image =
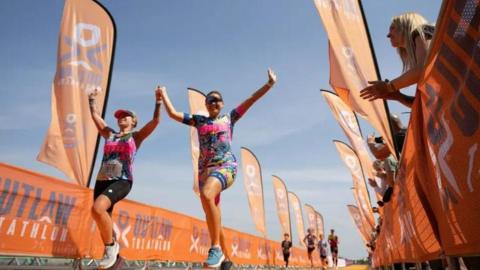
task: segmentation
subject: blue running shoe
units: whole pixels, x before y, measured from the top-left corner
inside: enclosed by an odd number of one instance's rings
[[[211,247],[213,248],[210,248],[208,253],[208,257],[206,261],[207,266],[213,268],[220,266],[223,261],[224,261],[225,257],[221,249],[216,247]]]

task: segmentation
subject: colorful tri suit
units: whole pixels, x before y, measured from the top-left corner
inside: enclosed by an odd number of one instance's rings
[[[207,178],[210,176],[216,177],[221,183],[223,191],[233,184],[237,170],[237,161],[231,150],[231,144],[234,125],[244,114],[245,110],[239,106],[233,110],[227,115],[220,115],[214,119],[201,115],[196,115],[184,114],[183,123],[196,127],[198,133],[200,153],[198,165],[199,173],[199,186],[202,187]]]
[[[119,134],[112,132],[109,138],[107,138],[105,142],[101,168],[97,176],[97,180],[124,180],[133,181],[133,163],[137,148],[133,137],[133,133],[129,133],[123,136],[119,136]]]

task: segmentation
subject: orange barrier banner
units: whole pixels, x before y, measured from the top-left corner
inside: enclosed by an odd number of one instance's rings
[[[307,204],[305,204],[304,207],[305,208],[308,222],[308,228],[313,229],[314,233],[317,237],[318,238],[319,233],[317,223],[317,217],[315,209],[311,205]]]
[[[288,233],[292,238],[291,227],[290,215],[289,206],[289,198],[286,187],[285,183],[280,178],[276,176],[272,176],[272,180],[274,191],[276,206],[277,212],[281,226],[282,230],[282,235]]]
[[[305,246],[305,244],[303,241],[305,237],[305,232],[303,216],[303,212],[302,212],[300,200],[296,194],[292,192],[288,192],[288,196],[289,202],[290,202],[293,209],[293,211],[296,223],[297,231],[299,239],[299,243],[301,246]]]
[[[321,234],[325,236],[324,223],[323,217],[320,213],[316,211],[316,218],[317,230],[318,234]]]
[[[324,0],[313,0],[322,21],[329,39],[330,73],[330,84],[339,96],[351,109],[367,119],[371,124],[385,139],[392,153],[395,153],[392,137],[390,132],[389,123],[384,104],[382,100],[376,100],[372,102],[364,100],[360,96],[360,91],[367,86],[368,81],[373,81],[378,79],[377,77],[366,30],[359,5],[357,0],[336,1]]]
[[[385,210],[385,220],[378,242],[382,248],[377,247],[374,258],[377,265],[386,264],[406,258],[426,259],[438,256],[443,248],[445,255],[459,256],[478,255],[480,251],[480,238],[477,227],[480,222],[480,208],[479,199],[475,192],[479,187],[479,161],[477,149],[480,139],[479,124],[479,103],[478,86],[480,71],[479,50],[477,45],[480,39],[478,29],[480,22],[479,4],[466,1],[444,1],[441,14],[439,18],[422,79],[419,83],[415,102],[412,108],[411,120],[403,153],[399,174],[396,181],[392,203]],[[385,252],[389,246],[395,247],[395,252]]]
[[[59,257],[70,258],[102,258],[104,246],[91,215],[93,199],[93,190],[6,164],[0,162],[0,255]],[[205,259],[211,244],[207,227],[205,222],[185,215],[128,200],[123,200],[116,205],[113,213],[114,231],[121,248],[120,255],[129,260],[151,260],[200,262]],[[259,265],[271,264],[282,265],[283,260],[280,243],[227,228],[225,228],[227,251],[235,263]],[[306,250],[293,247],[291,264],[296,266],[307,265]]]
[[[200,191],[199,192],[198,176],[198,170],[199,148],[199,142],[197,130],[195,127],[191,127],[190,131],[192,163],[193,169],[193,190],[199,197]],[[204,93],[198,90],[192,88],[188,88],[188,94],[190,110],[190,114],[208,115],[207,109],[205,103],[205,97],[206,97]]]
[[[51,122],[44,142],[37,158],[40,161],[55,167],[63,172],[71,180],[75,180],[79,185],[86,186],[91,168],[98,136],[97,129],[91,119],[87,95],[96,89],[101,90],[97,96],[97,107],[103,111],[108,89],[109,75],[113,49],[115,30],[111,19],[105,10],[95,1],[73,0],[66,0],[61,25],[57,57],[57,69],[52,87]]]
[[[387,265],[397,262],[418,262],[436,259],[440,256],[441,250],[437,235],[435,232],[436,223],[429,217],[428,209],[429,207],[426,201],[426,197],[419,186],[426,179],[418,177],[418,171],[416,167],[419,162],[418,158],[420,153],[415,146],[415,142],[418,138],[414,132],[414,127],[418,125],[419,116],[419,110],[414,108],[419,108],[416,103],[412,112],[409,129],[408,129],[399,170],[395,182],[394,190],[391,201],[384,206],[384,215],[380,234],[377,238],[376,243],[376,247],[373,258],[375,258],[376,266],[383,265]],[[425,169],[425,163],[421,167]]]
[[[365,222],[364,226],[370,230],[375,226],[375,222],[371,205],[370,200],[369,194],[363,177],[361,165],[357,155],[353,149],[345,143],[338,141],[334,141],[336,148],[345,164],[351,173],[354,186],[354,196],[357,201],[357,204],[360,208],[361,213],[366,222]]]
[[[480,235],[477,228],[480,223],[480,198],[477,193],[480,188],[480,84],[480,49],[478,45],[480,41],[480,3],[476,1],[458,0],[454,1],[444,1],[442,12],[437,23],[434,39],[431,44],[429,56],[427,60],[424,74],[418,87],[417,99],[420,99],[418,121],[415,127],[415,145],[418,154],[417,171],[421,186],[433,211],[439,230],[442,246],[446,254],[458,256],[480,254]]]
[[[371,239],[371,235],[372,231],[366,231],[366,229],[364,225],[363,227],[363,222],[361,214],[357,206],[351,205],[347,205],[347,207],[357,229],[365,244],[369,243]]]
[[[257,230],[264,236],[266,236],[265,215],[264,204],[263,187],[263,183],[261,173],[261,168],[259,162],[253,153],[249,149],[242,147],[241,150],[242,170],[244,177],[244,186],[247,193],[249,204],[250,212],[252,219],[255,224]]]
[[[88,232],[90,213],[93,198],[90,190],[64,181],[56,180],[2,163],[0,165],[0,253],[5,254],[68,257],[81,257],[89,253],[88,244],[92,237]]]

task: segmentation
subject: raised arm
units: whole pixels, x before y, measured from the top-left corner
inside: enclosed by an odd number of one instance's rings
[[[153,116],[151,120],[136,133],[135,133],[134,137],[137,147],[141,147],[140,146],[144,139],[145,139],[152,133],[159,123],[160,121],[160,107],[162,103],[161,88],[160,86],[157,86],[157,88],[155,91],[155,104]]]
[[[277,78],[276,79],[276,75],[269,67],[268,72],[268,82],[261,87],[261,88],[256,91],[238,107],[242,110],[241,114],[245,113],[252,105],[269,91],[276,82]]]
[[[165,87],[161,87],[160,89],[161,91],[161,95],[164,102],[167,113],[169,116],[171,118],[181,123],[183,123],[183,121],[184,113],[176,111],[168,96],[167,91]]]
[[[429,45],[429,41],[422,40],[418,35],[414,40],[415,44],[416,65],[411,69],[404,73],[398,77],[390,81],[394,89],[401,89],[417,83],[420,79],[421,74],[424,68],[425,61]]]
[[[112,131],[108,126],[104,120],[100,115],[97,109],[96,104],[96,99],[98,91],[96,88],[93,92],[88,95],[90,111],[92,119],[98,131],[102,137],[107,138],[111,135]]]
[[[396,78],[390,81],[368,81],[371,85],[361,90],[361,97],[370,101],[380,98],[385,99],[394,99],[390,97],[390,93],[397,92],[401,89],[412,85],[417,83],[420,79],[421,74],[424,68],[425,61],[427,54],[429,45],[429,41],[424,41],[418,36],[415,40],[415,53],[417,64],[409,70]],[[397,100],[406,106],[408,106],[408,99],[404,104],[405,99]]]

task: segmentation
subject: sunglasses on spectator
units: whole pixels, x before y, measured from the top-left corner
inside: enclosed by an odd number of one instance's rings
[[[220,102],[224,101],[222,99],[214,96],[208,96],[206,99],[206,103],[209,104],[211,104]]]

